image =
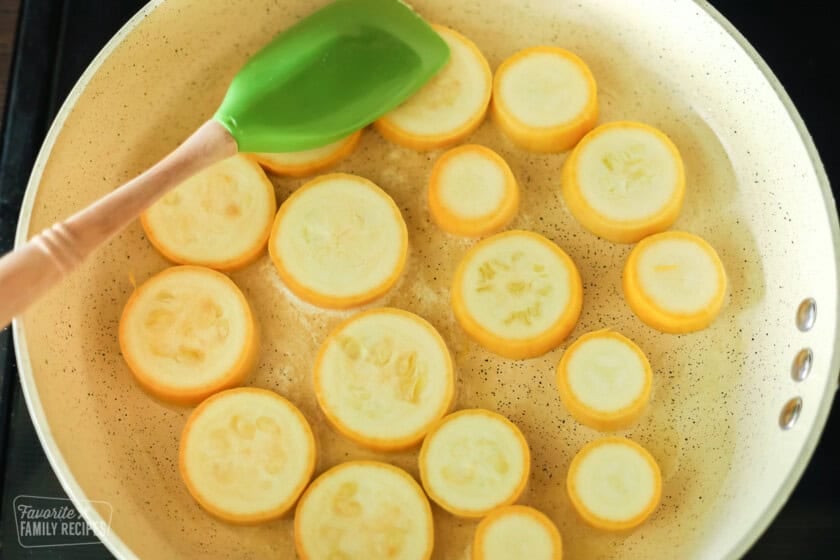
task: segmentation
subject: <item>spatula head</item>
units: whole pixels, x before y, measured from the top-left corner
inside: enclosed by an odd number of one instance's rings
[[[409,7],[399,0],[337,0],[283,32],[249,60],[236,76],[214,118],[229,130],[237,142],[240,152],[290,152],[314,148],[336,141],[369,124],[407,99],[445,65],[449,57],[449,49],[439,35]]]

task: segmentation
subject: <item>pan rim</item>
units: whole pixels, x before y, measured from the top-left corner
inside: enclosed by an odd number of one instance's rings
[[[28,180],[18,219],[13,249],[19,249],[28,239],[35,199],[44,169],[60,132],[73,108],[102,64],[147,15],[167,0],[150,0],[125,23],[97,54],[74,85],[52,122],[39,151]],[[756,66],[781,103],[795,127],[807,153],[821,190],[830,228],[835,257],[835,275],[840,279],[840,226],[834,198],[824,166],[812,138],[799,113],[780,81],[760,55],[741,33],[715,8],[705,0],[688,0],[704,12],[732,38]],[[766,530],[788,499],[801,478],[823,433],[838,384],[840,372],[840,351],[835,350],[831,359],[829,372],[812,428],[807,435],[801,452],[767,507],[761,515],[727,553],[726,558],[741,558]],[[64,490],[75,504],[89,500],[69,468],[55,441],[45,415],[35,382],[23,322],[19,317],[12,321],[13,342],[19,373],[19,380],[29,414],[42,447],[52,469]],[[85,509],[82,514],[104,546],[117,558],[138,558],[116,533],[112,532],[98,511]],[[834,349],[840,348],[840,329],[835,328]],[[840,317],[840,298],[833,317]]]
[[[103,63],[144,18],[167,0],[148,0],[115,34],[103,47],[85,69],[61,106],[48,130],[37,156],[27,184],[18,220],[13,249],[19,249],[27,240],[35,200],[45,167],[60,132],[63,128],[67,118],[92,79]],[[20,383],[26,405],[36,433],[49,463],[63,489],[74,504],[90,500],[77,481],[60,451],[49,427],[34,378],[31,359],[26,341],[24,324],[19,316],[12,320],[13,341]],[[93,532],[111,554],[117,558],[134,559],[139,558],[111,528],[96,509],[82,508],[80,513]]]
[[[794,125],[805,148],[819,184],[830,228],[835,257],[834,265],[836,277],[840,270],[838,251],[840,247],[840,225],[835,201],[827,174],[813,139],[797,109],[779,79],[758,52],[736,27],[706,0],[691,0],[702,9],[734,40],[756,66],[775,93]],[[834,343],[829,372],[812,428],[805,440],[802,450],[765,510],[729,552],[727,558],[742,558],[767,529],[789,498],[805,471],[822,436],[838,385],[840,370],[840,331],[835,324]],[[840,311],[840,298],[833,312],[836,320]]]

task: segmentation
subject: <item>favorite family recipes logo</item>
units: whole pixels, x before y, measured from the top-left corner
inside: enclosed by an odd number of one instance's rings
[[[96,536],[95,529],[101,534],[106,534],[110,526],[113,509],[110,503],[102,501],[85,501],[75,505],[69,499],[39,496],[21,495],[14,499],[13,503],[19,545],[24,548],[39,548],[95,544],[99,542]],[[95,528],[88,524],[83,515],[98,510],[102,517],[101,526]]]

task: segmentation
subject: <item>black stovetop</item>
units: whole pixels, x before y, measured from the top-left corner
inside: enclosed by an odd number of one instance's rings
[[[23,0],[0,152],[0,254],[11,249],[15,223],[28,176],[43,137],[60,104],[91,59],[120,26],[144,4],[146,0]],[[793,4],[788,0],[716,0],[712,2],[750,40],[782,81],[811,131],[830,176],[840,185],[840,156],[832,144],[833,134],[840,129],[840,113],[831,102],[839,97],[834,73],[840,42],[827,8],[815,2]],[[23,548],[19,543],[13,510],[15,497],[25,495],[60,497],[65,496],[41,449],[19,388],[9,329],[0,332],[0,468],[3,474],[0,501],[0,558],[60,558],[77,559],[111,558],[102,544],[47,548]],[[821,442],[799,486],[774,523],[749,554],[748,558],[794,559],[839,557],[840,551],[840,496],[835,475],[840,467],[840,411],[835,407]]]

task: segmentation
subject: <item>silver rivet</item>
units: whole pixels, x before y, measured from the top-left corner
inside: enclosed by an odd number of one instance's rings
[[[807,378],[811,371],[813,360],[813,351],[809,348],[804,348],[797,354],[793,362],[791,370],[791,375],[794,381],[800,382],[805,380]]]
[[[807,298],[801,302],[797,311],[796,318],[797,326],[801,332],[806,332],[812,329],[816,320],[816,301],[812,298]]]
[[[779,422],[780,427],[784,430],[789,430],[795,425],[800,415],[803,404],[801,397],[795,397],[788,401],[784,406],[780,415]]]

